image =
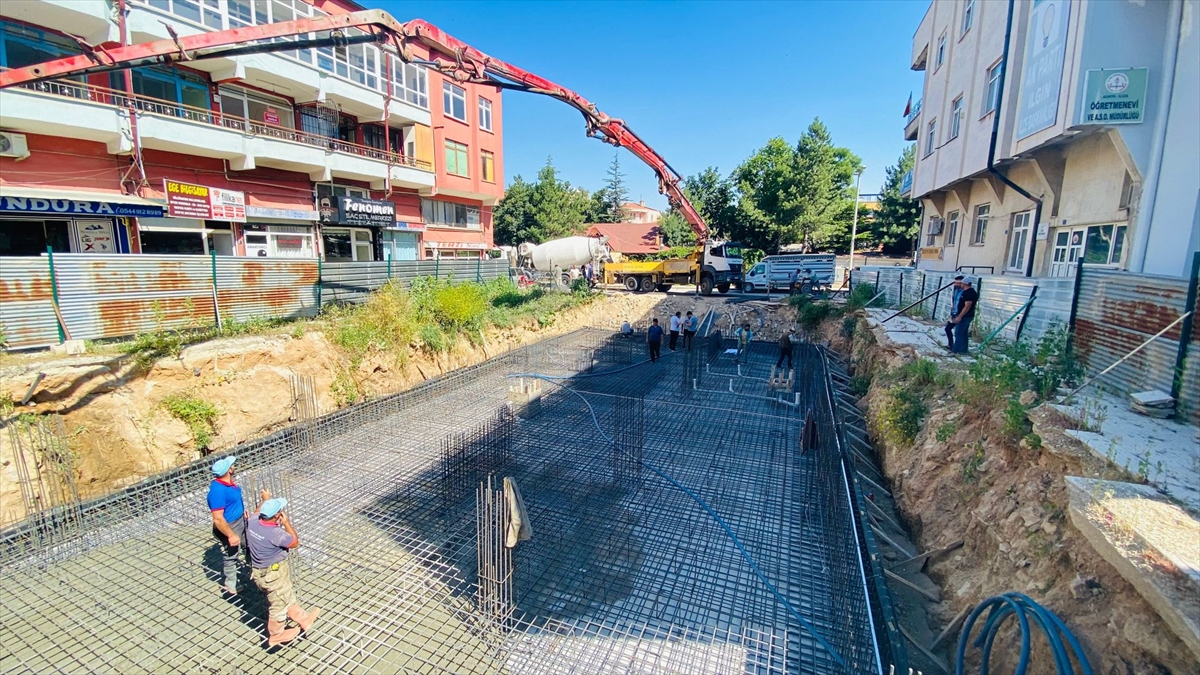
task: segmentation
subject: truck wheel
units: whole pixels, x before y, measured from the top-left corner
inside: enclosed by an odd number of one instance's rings
[[[657,285],[653,277],[649,276],[641,278],[641,292],[650,292],[654,291]]]
[[[705,276],[701,278],[700,287],[700,291],[702,295],[709,296],[713,293],[714,285],[713,280],[711,276]]]
[[[754,284],[748,283],[744,283],[742,289],[743,293],[752,293],[756,291]]]
[[[637,277],[633,276],[629,276],[624,278],[624,285],[626,289],[632,292],[636,292],[639,287],[639,281]]]
[[[724,283],[726,284],[721,284],[717,285],[717,290],[722,294],[727,294],[730,289],[730,284]]]
[[[660,284],[656,286],[656,291],[666,293],[672,288],[672,284]]]

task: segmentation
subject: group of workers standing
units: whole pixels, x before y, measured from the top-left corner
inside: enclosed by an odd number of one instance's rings
[[[690,352],[698,327],[698,318],[690,311],[686,312],[686,318],[682,312],[677,312],[670,317],[669,328],[669,340],[668,347],[670,351],[677,351],[681,334],[683,338],[682,347]],[[655,317],[647,330],[646,339],[651,362],[656,362],[660,356],[664,331]]]
[[[948,342],[948,349],[953,353],[968,354],[968,338],[969,328],[974,316],[979,298],[978,291],[973,287],[974,282],[973,278],[959,275],[954,278],[951,315],[944,327]]]

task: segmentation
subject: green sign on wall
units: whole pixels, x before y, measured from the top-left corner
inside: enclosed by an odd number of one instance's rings
[[[1144,120],[1148,74],[1148,68],[1089,69],[1086,75],[1080,123],[1095,125],[1129,124],[1140,123]]]

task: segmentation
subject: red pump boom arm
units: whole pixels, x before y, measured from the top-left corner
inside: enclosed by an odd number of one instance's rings
[[[0,72],[0,89],[34,82],[135,67],[239,55],[364,42],[392,43],[403,61],[428,64],[456,81],[486,84],[550,96],[571,105],[585,117],[588,135],[627,149],[653,169],[658,177],[660,192],[678,209],[703,243],[707,238],[707,225],[682,191],[681,177],[664,159],[621,120],[600,112],[594,104],[573,91],[479,51],[420,19],[401,24],[380,9],[347,13],[191,35],[165,40],[109,48],[97,47],[84,54]],[[408,44],[415,42],[429,49],[433,58],[429,62],[414,56]],[[316,38],[283,41],[271,39],[312,35],[317,34]]]

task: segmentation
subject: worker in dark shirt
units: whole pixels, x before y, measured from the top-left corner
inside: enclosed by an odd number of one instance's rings
[[[251,578],[266,596],[268,607],[268,645],[272,647],[294,640],[301,632],[309,630],[319,613],[319,608],[307,612],[297,603],[287,559],[289,550],[299,547],[300,540],[284,509],[289,501],[283,498],[271,498],[270,492],[264,489],[260,492],[261,504],[255,518],[248,524],[246,532],[252,567]],[[298,626],[286,629],[288,618]]]
[[[947,339],[947,348],[950,352],[954,350],[954,324],[952,319],[958,314],[961,295],[966,286],[962,283],[965,276],[961,275],[955,276],[952,286],[953,290],[949,318],[945,324],[944,329]]]
[[[659,326],[658,319],[654,318],[651,325],[647,330],[647,342],[649,350],[651,362],[655,362],[658,358],[660,353],[664,332],[661,326]]]
[[[968,336],[969,328],[974,316],[979,298],[979,294],[974,287],[974,279],[970,277],[965,277],[962,282],[964,288],[960,296],[957,314],[952,318],[954,338],[953,353],[968,354]]]
[[[793,367],[792,363],[795,332],[795,328],[790,328],[787,332],[782,335],[778,343],[780,351],[776,366],[777,369],[781,367],[786,357],[787,367],[790,371]]]

